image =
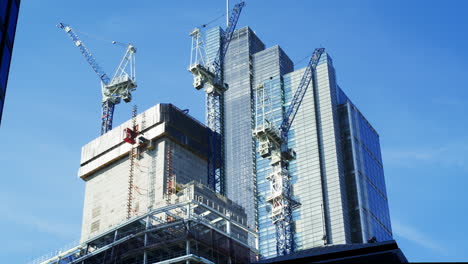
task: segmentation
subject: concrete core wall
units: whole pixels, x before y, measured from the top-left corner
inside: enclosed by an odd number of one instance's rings
[[[137,124],[141,125],[141,121],[146,119],[146,128],[143,132],[143,136],[151,142],[145,146],[136,147],[138,143],[134,145],[138,150],[134,162],[134,166],[131,211],[131,218],[142,215],[155,208],[166,199],[167,180],[169,172],[175,176],[177,184],[185,184],[192,181],[207,185],[208,181],[207,166],[207,158],[189,147],[186,143],[200,136],[181,131],[176,131],[179,123],[161,119],[154,116],[162,116],[160,104],[137,116]],[[127,220],[127,207],[129,195],[130,155],[131,145],[122,141],[119,131],[123,131],[124,127],[131,124],[127,122],[110,132],[94,140],[83,148],[82,159],[79,175],[86,183],[81,238],[82,242]],[[196,122],[195,126],[202,126]],[[185,122],[191,122],[189,118]],[[205,142],[199,142],[202,146]]]

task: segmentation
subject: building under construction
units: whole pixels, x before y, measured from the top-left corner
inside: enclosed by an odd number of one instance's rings
[[[207,171],[207,161],[209,153],[207,145],[211,130],[191,117],[185,112],[169,104],[159,104],[149,109],[87,144],[82,149],[81,164],[78,174],[86,183],[81,239],[80,244],[50,258],[36,261],[45,264],[84,263],[249,263],[255,259],[255,249],[248,245],[248,239],[255,239],[256,233],[248,228],[244,209],[208,187],[210,181]]]
[[[78,176],[86,182],[81,242],[132,217],[139,216],[165,203],[167,196],[175,192],[176,184],[185,184],[192,181],[207,185],[209,181],[206,170],[207,150],[207,135],[210,130],[175,107],[167,104],[159,104],[147,110],[82,147],[81,163]]]
[[[247,236],[255,234],[245,227],[246,216],[243,209],[233,204],[228,200],[200,184],[191,183],[184,185],[179,185],[179,190],[167,198],[166,205],[119,224],[82,243],[51,258],[37,263],[52,264],[79,263],[83,264],[106,263],[248,263],[255,259],[255,252],[247,245]]]
[[[191,31],[192,43],[189,70],[194,76],[194,88],[206,92],[206,126],[191,118],[186,112],[168,104],[160,104],[138,115],[135,107],[131,119],[112,130],[112,118],[115,105],[121,101],[130,102],[132,91],[136,89],[134,46],[130,44],[112,79],[107,76],[70,26],[60,22],[59,27],[67,33],[100,78],[103,94],[101,136],[83,147],[79,176],[86,184],[80,245],[45,260],[42,264],[57,263],[248,263],[255,260],[288,255],[313,248],[352,244],[362,244],[392,240],[392,234],[379,139],[379,135],[336,82],[335,70],[330,56],[323,47],[315,49],[306,68],[298,69],[279,46],[267,47],[249,27],[235,29],[245,2],[240,0],[228,15],[226,28],[215,27],[204,31],[198,28]]]

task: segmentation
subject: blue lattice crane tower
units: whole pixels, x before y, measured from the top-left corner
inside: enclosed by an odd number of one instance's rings
[[[209,138],[209,142],[211,153],[208,163],[208,167],[209,179],[214,179],[214,182],[209,184],[219,193],[224,194],[225,190],[224,175],[224,92],[228,89],[228,85],[224,83],[222,67],[224,60],[226,54],[233,36],[242,9],[245,5],[245,1],[241,1],[234,6],[229,17],[227,27],[223,32],[221,36],[221,44],[216,56],[212,63],[207,63],[206,58],[203,41],[203,37],[199,28],[195,28],[191,33],[192,40],[191,61],[189,67],[189,71],[194,75],[194,87],[198,90],[204,88],[206,95],[206,122],[208,127],[216,133]]]
[[[115,105],[120,103],[122,98],[127,103],[131,101],[132,96],[131,92],[135,90],[137,86],[136,82],[135,63],[135,56],[136,50],[134,46],[130,44],[126,45],[124,44],[127,48],[124,56],[111,79],[99,65],[94,57],[73,29],[68,24],[60,23],[56,26],[64,30],[81,52],[94,71],[99,77],[101,81],[102,97],[101,136],[112,129],[112,124]],[[113,44],[123,44],[114,41]]]
[[[294,244],[292,210],[299,205],[291,196],[291,187],[290,180],[291,176],[288,170],[289,162],[294,159],[296,155],[294,151],[288,147],[288,133],[308,88],[311,82],[315,93],[316,85],[316,67],[321,56],[324,52],[324,48],[317,48],[314,52],[304,73],[289,107],[285,113],[280,127],[276,128],[268,118],[268,114],[272,112],[269,95],[263,84],[256,87],[256,127],[253,134],[257,138],[258,144],[257,150],[261,157],[269,159],[272,170],[270,174],[266,177],[270,184],[270,191],[266,198],[271,207],[270,217],[275,225],[276,230],[277,250],[277,256],[286,255],[294,252]]]

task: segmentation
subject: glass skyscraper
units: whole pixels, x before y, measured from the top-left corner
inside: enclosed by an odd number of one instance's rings
[[[2,117],[6,91],[8,77],[11,58],[18,15],[20,2],[19,0],[1,0],[0,3],[0,125]]]
[[[300,250],[330,244],[366,243],[370,240],[383,241],[392,239],[392,235],[378,134],[336,83],[334,67],[330,56],[324,52],[316,69],[316,86],[310,85],[289,132],[288,145],[296,151],[297,157],[289,165],[293,198],[301,204],[293,211],[295,249]],[[269,217],[270,207],[265,201],[271,187],[265,177],[272,171],[269,162],[256,153],[257,143],[252,134],[256,124],[262,118],[257,114],[267,115],[269,121],[279,126],[305,70],[301,69],[295,70],[292,62],[279,46],[267,48],[249,27],[244,27],[235,32],[223,65],[224,81],[230,86],[225,95],[225,140],[226,196],[244,207],[248,216],[248,224],[259,231],[259,247],[261,255],[266,258],[276,256],[276,239],[275,228]],[[219,47],[221,30],[215,27],[207,32],[206,49],[208,56],[215,53]],[[268,112],[258,111],[260,100],[256,100],[256,87],[262,84],[269,99]]]

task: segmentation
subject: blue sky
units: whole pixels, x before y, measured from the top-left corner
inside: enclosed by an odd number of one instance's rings
[[[279,44],[296,63],[320,46],[324,46],[334,59],[339,84],[380,134],[394,236],[410,261],[467,261],[468,201],[465,188],[468,184],[468,120],[468,106],[464,101],[468,94],[468,29],[467,1],[449,1],[397,0],[389,1],[249,0],[238,25],[250,25],[267,46]],[[54,0],[44,1],[22,0],[21,8],[0,135],[0,172],[3,181],[0,185],[0,224],[3,228],[0,257],[5,263],[23,263],[60,248],[79,238],[84,188],[84,182],[77,178],[81,147],[100,134],[100,88],[98,79],[66,35],[54,26],[59,22],[69,23],[80,31],[108,39],[134,43],[137,48],[137,75],[139,87],[134,94],[134,101],[142,111],[159,102],[170,102],[181,108],[189,108],[192,115],[203,120],[204,112],[204,95],[192,88],[192,76],[187,70],[190,51],[189,31],[222,15],[225,8],[225,1],[120,1],[62,1]],[[82,36],[84,41],[106,71],[111,75],[123,55],[122,48],[92,37]],[[131,104],[117,105],[114,121],[116,125],[131,117]],[[295,66],[304,67],[307,60]]]

